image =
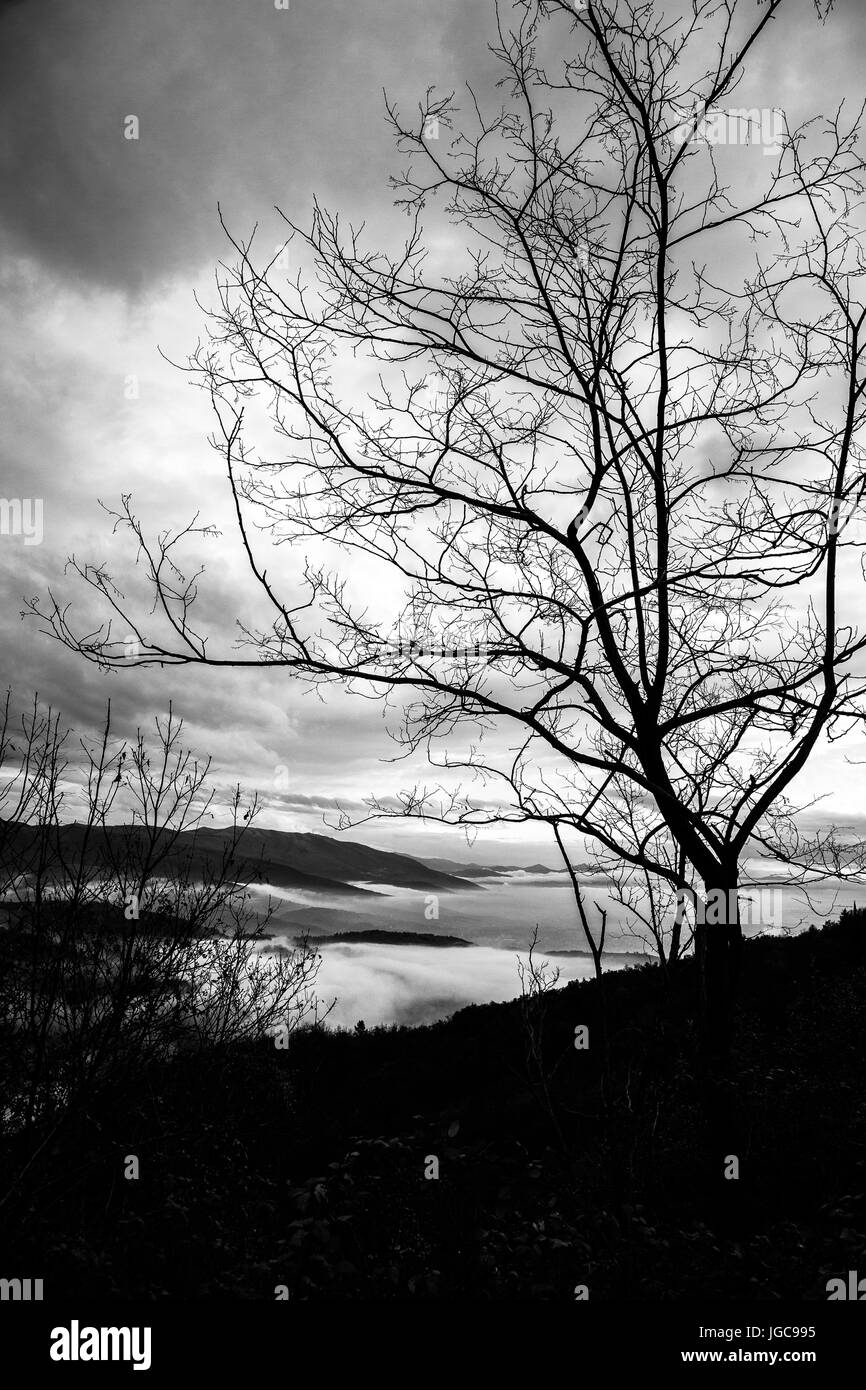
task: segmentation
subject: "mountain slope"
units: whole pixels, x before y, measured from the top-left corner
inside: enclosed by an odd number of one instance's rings
[[[478,887],[462,879],[429,867],[405,855],[391,853],[356,842],[319,835],[252,827],[245,832],[238,857],[258,881],[282,888],[296,888],[322,893],[375,895],[375,890],[353,886],[358,883],[395,886],[433,893],[446,893]],[[56,849],[58,861],[76,861],[83,852],[90,865],[120,860],[130,845],[133,853],[140,853],[145,842],[140,829],[121,825],[88,831],[85,826],[73,823],[59,826]],[[201,875],[208,863],[219,863],[232,837],[229,828],[205,828],[181,834],[171,855],[175,863],[186,865],[193,876]],[[23,872],[36,845],[36,832],[31,826],[0,823],[0,869],[14,865]]]

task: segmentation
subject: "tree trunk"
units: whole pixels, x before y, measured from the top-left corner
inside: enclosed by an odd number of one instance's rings
[[[742,935],[739,917],[736,881],[736,874],[705,885],[704,922],[696,921],[695,940],[700,982],[700,1033],[701,1051],[707,1060],[724,1062],[728,1055],[731,1038],[731,1014],[738,994],[742,951]]]
[[[736,1088],[731,1066],[732,1016],[739,986],[742,941],[735,874],[705,883],[704,923],[696,921],[696,952],[699,967],[700,998],[698,1074],[701,1079],[705,1133],[702,1186],[709,1196],[710,1225],[723,1238],[728,1238],[736,1228],[741,1206],[737,1182],[725,1179],[725,1165],[730,1156],[743,1157],[743,1133],[737,1105]]]

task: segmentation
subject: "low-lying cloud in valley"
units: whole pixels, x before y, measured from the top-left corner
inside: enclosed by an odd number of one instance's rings
[[[369,1027],[381,1024],[421,1025],[434,1022],[468,1005],[513,999],[520,991],[517,954],[485,947],[464,947],[390,946],[366,943],[329,943],[322,948],[322,963],[317,982],[317,994],[324,1007],[337,999],[328,1020],[330,1026],[354,1027],[360,1019]],[[592,962],[584,957],[550,958],[561,969],[560,984],[592,975]],[[274,944],[292,945],[288,939],[275,937]]]

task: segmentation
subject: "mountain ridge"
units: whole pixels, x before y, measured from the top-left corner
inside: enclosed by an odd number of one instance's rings
[[[313,833],[276,830],[251,826],[244,831],[237,853],[238,862],[260,882],[283,888],[295,887],[321,893],[381,896],[370,885],[401,887],[432,893],[483,890],[462,878],[442,872],[410,856],[377,849],[356,841],[342,840]],[[58,827],[58,859],[83,854],[91,865],[122,855],[131,840],[145,841],[143,829],[126,823],[89,829],[78,822],[65,822]],[[201,827],[179,833],[168,862],[187,867],[193,875],[204,870],[207,863],[224,854],[230,842],[231,827]],[[37,829],[25,824],[0,821],[0,868],[11,855],[26,859],[29,848],[36,843]]]

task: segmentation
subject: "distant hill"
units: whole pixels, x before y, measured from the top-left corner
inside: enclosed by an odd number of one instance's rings
[[[359,929],[323,935],[305,937],[312,947],[316,947],[327,944],[354,943],[362,944],[405,945],[420,945],[436,947],[472,947],[475,943],[464,938],[448,935],[438,936],[434,934],[372,929]],[[281,953],[287,953],[285,947],[278,946],[269,948]]]
[[[504,874],[522,873],[544,875],[563,872],[540,863],[527,866],[511,865],[485,865],[474,862],[467,863],[443,858],[425,858],[422,863],[436,870],[458,877],[480,878],[489,877],[497,877]],[[577,865],[576,869],[581,870],[589,866]]]
[[[374,889],[355,887],[356,883],[388,885],[441,894],[477,887],[449,873],[438,870],[405,855],[376,849],[358,842],[318,835],[252,827],[243,836],[240,859],[257,880],[281,888],[297,888],[324,894],[378,896]],[[142,832],[135,827],[119,825],[89,831],[77,822],[60,826],[57,841],[58,860],[76,860],[83,850],[87,836],[86,862],[93,864],[121,857],[128,842],[143,841]],[[175,865],[183,864],[194,877],[204,871],[208,863],[219,862],[231,840],[229,828],[203,828],[181,834],[171,857]],[[36,833],[31,826],[1,824],[4,849],[0,867],[27,864],[29,851],[36,845]]]

